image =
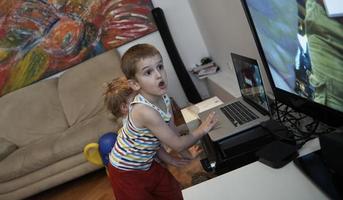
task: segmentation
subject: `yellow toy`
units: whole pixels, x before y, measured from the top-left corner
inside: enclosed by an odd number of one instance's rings
[[[108,132],[100,137],[98,141],[98,143],[91,143],[87,144],[84,148],[83,153],[86,159],[91,163],[100,166],[105,166],[107,170],[107,166],[109,162],[109,154],[111,151],[115,143],[117,136],[118,135],[114,132]]]
[[[103,163],[99,150],[99,144],[97,143],[88,143],[84,148],[83,153],[86,158],[90,163],[100,166],[104,166]]]

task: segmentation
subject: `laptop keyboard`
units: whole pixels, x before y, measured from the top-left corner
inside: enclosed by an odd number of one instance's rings
[[[258,116],[251,111],[244,105],[240,102],[239,101],[232,103],[220,108],[221,110],[230,121],[236,126],[244,124],[258,118]]]

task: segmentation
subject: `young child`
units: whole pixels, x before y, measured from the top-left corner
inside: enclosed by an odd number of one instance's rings
[[[127,118],[124,122],[123,127],[119,130],[117,140],[110,155],[110,162],[108,167],[112,185],[116,199],[121,200],[130,200],[135,199],[150,200],[154,199],[173,200],[183,199],[180,187],[178,183],[168,170],[155,161],[154,158],[161,148],[160,148],[162,142],[179,153],[195,143],[210,130],[211,130],[217,121],[212,112],[207,118],[197,129],[187,135],[181,136],[175,132],[175,129],[168,126],[172,119],[172,112],[169,98],[167,95],[167,77],[159,51],[154,47],[148,44],[138,44],[126,51],[121,60],[121,68],[127,78],[130,88],[138,93],[130,104]]]
[[[128,111],[128,106],[131,101],[132,101],[136,94],[133,90],[129,87],[127,79],[124,77],[120,77],[114,79],[106,85],[106,90],[104,94],[105,99],[104,100],[108,110],[112,113],[116,120],[117,120],[127,115]]]
[[[132,101],[136,94],[133,90],[129,87],[127,79],[124,77],[120,77],[114,79],[106,85],[106,90],[104,94],[105,98],[104,100],[108,110],[111,112],[117,121],[121,120],[125,120],[125,117],[128,113],[129,103]],[[190,162],[190,159],[194,158],[199,153],[199,149],[192,148],[192,153],[188,151],[182,152],[183,158],[177,158],[170,155],[165,149],[161,147],[161,148],[157,153],[157,158],[168,164],[178,167],[184,166]],[[101,156],[107,158],[104,160],[108,161],[109,154],[111,150],[107,150],[108,148],[107,147],[105,152],[101,152],[106,154]],[[104,162],[105,166],[109,162]],[[111,148],[112,149],[114,143]]]

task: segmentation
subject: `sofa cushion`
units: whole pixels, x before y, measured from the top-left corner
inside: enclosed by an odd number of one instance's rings
[[[0,136],[5,138],[20,147],[29,144],[34,141],[52,134],[61,132],[67,129],[68,125],[57,93],[57,78],[54,79],[44,80],[29,86],[19,89],[0,98],[0,128],[1,126]]]
[[[18,148],[15,144],[9,141],[4,138],[0,137],[0,161],[2,160]]]
[[[120,69],[120,57],[116,50],[111,50],[86,61],[74,67],[69,69],[60,76],[58,87],[61,102],[63,106],[66,117],[70,126],[93,116],[104,106],[103,99],[104,87],[105,83],[115,78],[123,75]]]
[[[52,135],[33,142],[29,145],[19,148],[5,159],[0,162],[0,183],[6,182],[33,172],[36,171],[72,156],[73,156],[82,152],[85,145],[92,142],[96,142],[101,135],[112,130],[116,130],[117,126],[112,120],[108,118],[107,114],[103,111],[94,117],[83,121],[61,133]]]

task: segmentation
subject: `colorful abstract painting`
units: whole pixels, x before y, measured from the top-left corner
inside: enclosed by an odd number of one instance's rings
[[[0,96],[33,83],[71,67],[105,51],[119,46],[152,32],[157,30],[150,12],[152,8],[151,0],[32,0],[0,0]]]

